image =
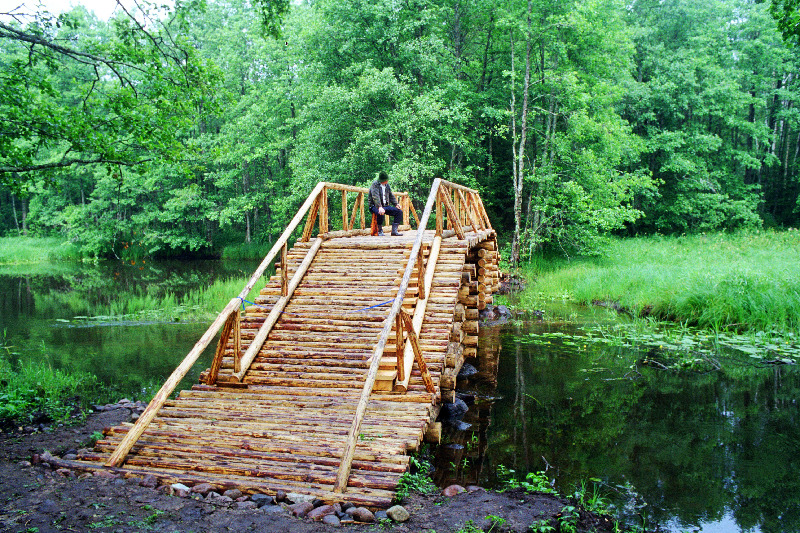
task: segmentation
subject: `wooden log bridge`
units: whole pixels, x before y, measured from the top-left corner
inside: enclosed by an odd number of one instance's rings
[[[397,194],[405,216],[415,216],[416,231],[407,222],[400,237],[373,237],[365,223],[365,189],[331,183],[319,183],[239,295],[233,298],[166,382],[136,422],[109,428],[93,450],[68,463],[80,469],[109,469],[127,476],[154,475],[165,483],[210,483],[220,490],[236,487],[245,493],[299,493],[330,501],[347,501],[372,507],[388,507],[401,476],[409,467],[408,452],[417,449],[424,437],[437,442],[441,426],[436,420],[442,402],[453,402],[457,374],[465,358],[474,356],[477,345],[478,314],[499,286],[497,239],[477,191],[436,178],[420,218],[406,193]],[[200,383],[170,399],[173,390],[220,332],[212,367],[202,373]],[[254,300],[240,312],[244,300],[274,260],[277,269]],[[341,193],[341,223],[332,224],[328,198],[330,191]]]

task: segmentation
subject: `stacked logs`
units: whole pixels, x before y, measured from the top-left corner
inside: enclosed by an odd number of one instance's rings
[[[450,334],[450,341],[445,360],[445,369],[442,374],[440,384],[443,402],[453,402],[455,397],[456,378],[465,360],[477,357],[480,310],[485,309],[486,305],[492,303],[492,296],[499,288],[499,256],[496,240],[493,236],[469,248],[461,274],[461,284],[453,316],[453,324]]]

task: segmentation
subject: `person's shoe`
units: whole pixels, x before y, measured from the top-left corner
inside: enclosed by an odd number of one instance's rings
[[[391,234],[393,236],[402,236],[403,234],[398,232],[398,224],[396,223],[392,225],[392,229]]]
[[[384,236],[384,233],[382,227],[379,227],[379,230],[377,236]]]

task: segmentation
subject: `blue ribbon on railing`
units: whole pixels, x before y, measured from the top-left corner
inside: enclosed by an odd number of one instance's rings
[[[392,303],[396,300],[393,297],[393,299],[374,305],[367,307],[359,309],[347,311],[341,311],[345,314],[350,313],[364,312],[369,310],[387,305]],[[243,298],[238,297],[242,302],[242,307],[244,312],[245,307],[245,303],[258,307],[263,309],[272,310],[272,307],[263,306],[247,300]],[[280,314],[285,314],[295,316],[314,316],[310,313],[289,313],[284,311]]]

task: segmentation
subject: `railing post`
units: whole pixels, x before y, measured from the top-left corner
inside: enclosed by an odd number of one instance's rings
[[[402,377],[405,373],[403,353],[404,351],[403,336],[404,329],[402,319],[399,312],[395,318],[396,344],[396,357],[397,375]]]
[[[288,262],[287,258],[288,252],[288,243],[284,243],[284,244],[281,250],[280,268],[281,270],[281,296],[285,297],[288,293]]]
[[[360,198],[361,199],[360,204],[360,223],[361,229],[365,229],[366,228],[365,223],[365,198],[363,193],[361,193]]]
[[[222,332],[218,341],[213,360],[208,374],[206,378],[206,385],[213,385],[216,383],[224,354],[235,320],[235,316],[234,312],[231,312],[225,321]]]
[[[328,233],[329,229],[328,195],[328,188],[324,187],[321,193],[320,200],[320,210],[319,233],[322,234]]]
[[[425,275],[424,246],[422,246],[418,255],[417,261],[418,277],[418,300],[426,300],[425,283]]]
[[[308,242],[309,239],[313,230],[314,224],[318,215],[320,204],[320,199],[319,194],[315,199],[307,218],[306,222],[301,239],[300,238],[301,242]]]
[[[401,318],[408,332],[408,340],[413,350],[415,361],[416,361],[428,393],[435,393],[435,387],[423,357],[421,349],[419,345],[418,338],[414,330],[412,318],[402,309],[399,314],[399,318]]]
[[[342,190],[342,230],[345,231],[349,230],[348,223],[348,219],[347,196],[347,191]]]
[[[443,222],[442,203],[438,193],[437,192],[436,201],[436,236],[441,237],[443,230]]]

